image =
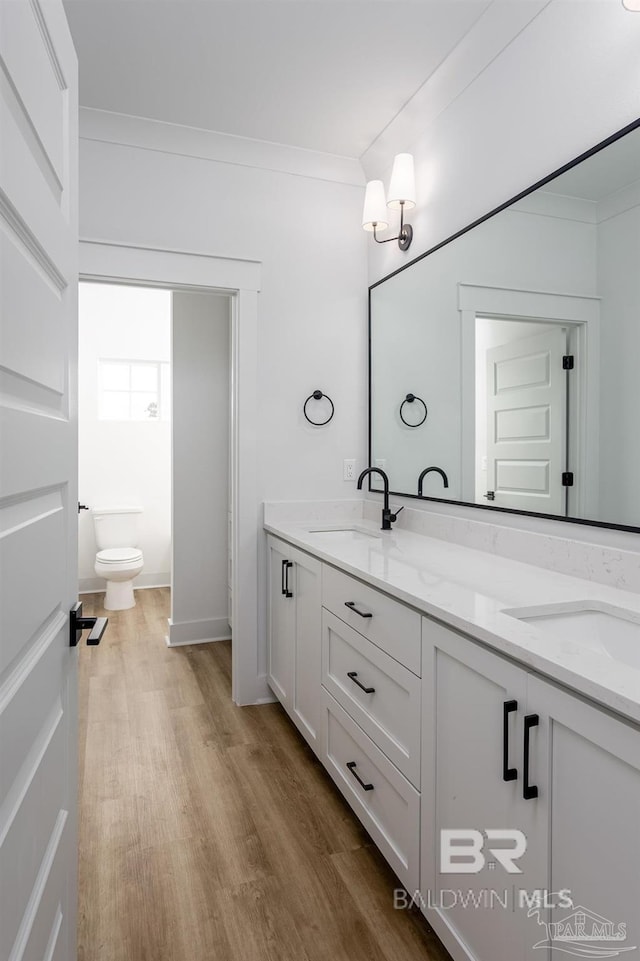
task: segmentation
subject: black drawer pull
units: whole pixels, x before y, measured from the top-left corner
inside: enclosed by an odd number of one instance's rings
[[[348,672],[347,675],[351,680],[366,693],[369,694],[375,693],[375,688],[371,687],[366,687],[359,681],[357,676],[357,672],[353,671],[354,672]]]
[[[359,610],[356,606],[356,602],[351,601],[349,602],[345,602],[345,606],[360,616],[364,618],[372,618],[373,614],[371,612],[367,612]]]
[[[529,784],[530,762],[530,729],[539,725],[539,717],[536,713],[524,717],[524,763],[523,786],[523,798],[527,800],[537,798],[539,793],[538,786]]]
[[[506,782],[517,779],[517,769],[509,766],[509,715],[517,711],[518,705],[517,700],[509,700],[504,702],[503,707],[503,780]]]
[[[366,783],[361,779],[356,770],[356,762],[352,761],[346,764],[347,767],[358,782],[365,791],[372,791],[374,788],[374,784]]]
[[[289,582],[289,569],[293,567],[293,563],[287,560],[282,560],[282,578],[281,593],[288,598],[292,598],[294,594],[290,591]]]

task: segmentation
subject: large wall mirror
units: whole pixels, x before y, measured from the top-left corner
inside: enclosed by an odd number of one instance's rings
[[[385,469],[393,493],[544,515],[609,526],[640,528],[640,120],[520,196],[370,288],[370,465]],[[381,489],[376,475],[371,476],[371,490]]]

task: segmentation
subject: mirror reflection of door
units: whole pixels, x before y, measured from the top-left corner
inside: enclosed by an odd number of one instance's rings
[[[559,515],[567,513],[567,488],[564,483],[568,457],[568,426],[567,373],[563,366],[563,358],[568,352],[566,327],[558,325],[483,318],[477,320],[476,353],[477,383],[476,406],[476,501],[500,507]]]

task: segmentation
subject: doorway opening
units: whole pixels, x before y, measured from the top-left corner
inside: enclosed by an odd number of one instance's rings
[[[231,638],[231,515],[230,382],[231,298],[230,294],[117,283],[84,282],[80,284],[79,327],[79,483],[81,514],[79,525],[79,592],[106,591],[103,602],[107,611],[133,607],[137,590],[153,588],[168,611],[166,640],[169,647]]]

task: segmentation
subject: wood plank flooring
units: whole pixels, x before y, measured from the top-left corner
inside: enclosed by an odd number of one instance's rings
[[[278,704],[237,709],[230,699],[231,651],[230,642],[168,649],[164,640],[169,604],[168,588],[138,591],[134,610],[109,614],[110,624],[99,648],[81,648],[79,961],[451,961],[417,910],[393,910],[393,890],[398,882],[330,779]],[[102,593],[83,597],[86,614],[102,614]]]

